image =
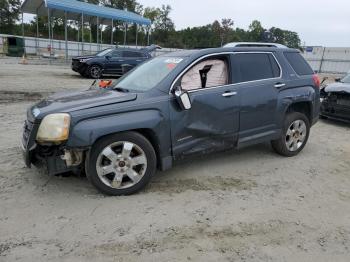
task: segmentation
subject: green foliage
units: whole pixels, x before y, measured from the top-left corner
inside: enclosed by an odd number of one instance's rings
[[[202,48],[219,47],[230,42],[262,42],[266,37],[266,32],[272,33],[271,41],[289,46],[293,48],[300,48],[301,42],[298,33],[274,27],[266,30],[259,21],[255,20],[250,24],[248,30],[234,27],[234,21],[229,18],[225,18],[220,21],[216,20],[212,24],[196,27],[188,28],[176,31],[174,23],[170,17],[172,9],[170,5],[163,5],[160,7],[144,7],[135,0],[79,0],[79,1],[102,5],[119,9],[126,9],[144,16],[152,21],[152,25],[148,28],[142,27],[138,27],[138,45],[147,45],[147,34],[149,29],[151,37],[151,43],[157,44],[166,47],[194,49],[195,48]],[[21,34],[21,28],[18,22],[20,11],[20,0],[0,0],[0,33],[17,34]],[[124,44],[124,23],[121,21],[114,21],[113,36],[113,42]],[[64,22],[62,18],[52,18],[52,25],[55,39],[64,39]],[[69,21],[68,28],[68,40],[81,41],[82,37],[77,38],[78,28],[82,31],[80,21]],[[90,41],[90,29],[92,42],[96,42],[97,24],[84,23],[84,41]],[[47,17],[38,17],[40,37],[48,37],[48,24]],[[111,26],[100,26],[99,32],[101,37],[101,30],[103,27],[102,34],[102,43],[111,43]],[[136,40],[136,25],[128,24],[127,37],[127,44],[134,44]],[[36,17],[34,20],[25,25],[25,34],[29,36],[36,36]]]
[[[15,23],[19,20],[21,1],[19,0],[1,0],[0,3],[0,33],[7,34],[13,34],[17,29]]]

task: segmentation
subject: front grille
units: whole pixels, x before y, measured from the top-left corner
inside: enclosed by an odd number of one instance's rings
[[[350,94],[344,93],[331,93],[328,98],[330,103],[330,104],[334,104],[347,107],[350,107]]]
[[[72,66],[76,67],[79,66],[80,63],[79,60],[72,60]]]
[[[33,123],[27,120],[24,123],[23,132],[22,143],[25,148],[26,148],[26,147],[28,143],[28,141],[34,125]]]

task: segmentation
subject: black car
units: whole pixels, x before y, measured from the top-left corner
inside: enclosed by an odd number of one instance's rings
[[[114,195],[125,195],[134,193],[145,186],[157,169],[164,170],[171,168],[175,162],[193,155],[244,147],[262,142],[271,141],[273,149],[279,154],[289,157],[297,155],[307,143],[311,127],[318,120],[320,104],[319,87],[319,79],[297,50],[285,48],[219,48],[178,52],[156,57],[142,64],[116,82],[114,88],[74,92],[54,95],[40,102],[28,109],[22,141],[24,157],[27,166],[43,162],[51,175],[73,171],[84,170],[92,184],[104,193]]]
[[[343,78],[339,79],[334,83],[328,85],[321,90],[321,116],[324,118],[328,118],[346,122],[350,122],[350,73]]]
[[[141,49],[127,48],[114,48],[106,49],[92,56],[82,56],[76,57],[72,59],[72,70],[76,72],[80,73],[81,76],[97,79],[105,75],[110,75],[121,76],[135,67],[140,64],[152,57],[151,53],[156,49],[160,47],[157,46],[152,46],[145,48]]]

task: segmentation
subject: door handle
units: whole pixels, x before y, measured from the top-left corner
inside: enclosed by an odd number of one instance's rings
[[[221,95],[224,97],[230,97],[238,95],[237,94],[237,92],[226,92]]]
[[[126,60],[118,60],[118,62],[124,62]]]
[[[281,88],[286,86],[286,84],[284,83],[277,83],[273,86],[276,88]]]

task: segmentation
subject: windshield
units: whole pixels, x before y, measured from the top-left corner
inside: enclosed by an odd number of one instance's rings
[[[106,55],[114,49],[106,49],[102,51],[97,53],[96,56],[97,56],[101,57]]]
[[[342,79],[341,80],[342,83],[349,83],[350,85],[350,74],[349,74]]]
[[[153,88],[163,80],[171,71],[175,69],[178,64],[184,59],[180,57],[167,57],[161,56],[150,60],[144,63],[131,72],[120,79],[115,87],[118,88],[144,92]]]

